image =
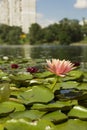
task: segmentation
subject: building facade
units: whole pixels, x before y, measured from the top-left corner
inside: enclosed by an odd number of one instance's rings
[[[31,24],[36,22],[36,0],[0,0],[0,24],[6,24],[12,26],[20,26],[22,28],[23,32],[28,33],[29,29],[29,28],[31,25]]]

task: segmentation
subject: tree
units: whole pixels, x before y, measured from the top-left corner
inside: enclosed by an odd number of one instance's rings
[[[44,28],[44,38],[46,42],[49,42],[58,41],[59,29],[59,25],[56,23],[50,25],[49,26]]]
[[[60,31],[59,40],[60,40],[64,41],[65,38],[65,43],[65,45],[67,40],[69,42],[66,44],[69,44],[73,42],[77,42],[81,40],[83,37],[82,31],[81,30],[81,26],[79,24],[78,20],[70,20],[66,18],[60,21]],[[63,35],[65,36],[62,36]],[[61,44],[61,41],[60,42]]]
[[[87,36],[87,24],[83,24],[85,25],[81,26],[81,29],[83,36]]]
[[[29,30],[29,38],[30,44],[37,44],[42,42],[43,38],[43,33],[42,29],[40,25],[36,23],[32,24]]]
[[[8,34],[11,28],[10,26],[3,24],[1,24],[0,27],[0,39],[4,42],[8,42]]]
[[[22,29],[19,27],[14,26],[12,27],[11,28],[8,35],[9,38],[8,39],[9,44],[20,44],[20,36],[22,33]]]
[[[59,35],[59,43],[62,45],[69,45],[71,42],[71,36],[65,31],[61,31]]]

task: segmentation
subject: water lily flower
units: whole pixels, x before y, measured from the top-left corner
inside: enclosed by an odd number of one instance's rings
[[[5,60],[6,60],[10,59],[6,56],[3,56],[4,61]]]
[[[35,67],[28,67],[27,70],[27,72],[34,73],[35,73],[39,70]]]
[[[11,68],[13,69],[17,69],[19,67],[18,64],[11,64]]]
[[[64,77],[66,74],[67,73],[76,68],[75,66],[74,68],[74,64],[69,61],[56,59],[51,59],[53,60],[45,60],[47,61],[47,65],[46,68],[51,72],[61,77]]]
[[[74,62],[74,64],[73,62],[74,66],[78,67],[79,65],[80,67],[80,63],[78,62]]]

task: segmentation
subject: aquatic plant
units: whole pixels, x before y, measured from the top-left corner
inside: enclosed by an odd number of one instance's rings
[[[43,69],[43,68],[42,64],[37,64],[39,63],[38,61],[35,65],[35,61],[30,61],[32,60],[21,58],[23,59],[16,59],[10,60],[10,57],[9,60],[5,60],[1,59],[0,62],[0,116],[0,130],[15,130],[13,129],[20,130],[18,129],[25,130],[32,130],[59,130],[77,130],[77,128],[80,130],[86,130],[87,128],[87,72],[80,69],[82,68],[78,67],[74,70],[74,65],[70,61],[66,62],[65,60],[61,61],[62,60],[54,60],[50,61],[48,60],[46,61],[48,62],[43,64],[47,67]],[[16,68],[11,68],[12,63],[15,63],[20,67]],[[56,78],[57,78],[56,82],[53,88],[51,87],[54,83]],[[39,71],[37,70],[38,66],[40,66]],[[58,65],[60,65],[59,68],[58,67],[57,69]],[[5,68],[7,69],[2,69]],[[56,70],[57,72],[54,71]]]
[[[74,69],[75,69],[74,64],[69,61],[56,59],[52,59],[52,61],[48,60],[47,61],[47,67],[46,68],[53,73],[59,76],[63,77],[70,71]]]

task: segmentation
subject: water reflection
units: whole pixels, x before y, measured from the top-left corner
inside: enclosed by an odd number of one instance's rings
[[[75,61],[82,61],[84,58],[82,54],[83,49],[81,48],[83,47],[78,46],[80,47],[72,46],[38,46],[40,47],[31,48],[31,57],[34,58],[46,58],[44,59],[54,58],[65,59]]]
[[[15,58],[18,57],[22,57],[36,59],[45,59],[56,58],[69,60],[74,61],[83,62],[87,62],[87,46],[62,46],[54,45],[48,46],[50,45],[36,46],[31,46],[25,45],[27,46],[0,46],[0,56],[8,56],[12,57],[11,56]]]
[[[0,57],[4,56],[13,57],[15,58],[21,56],[23,57],[24,53],[22,47],[18,46],[0,46]]]

